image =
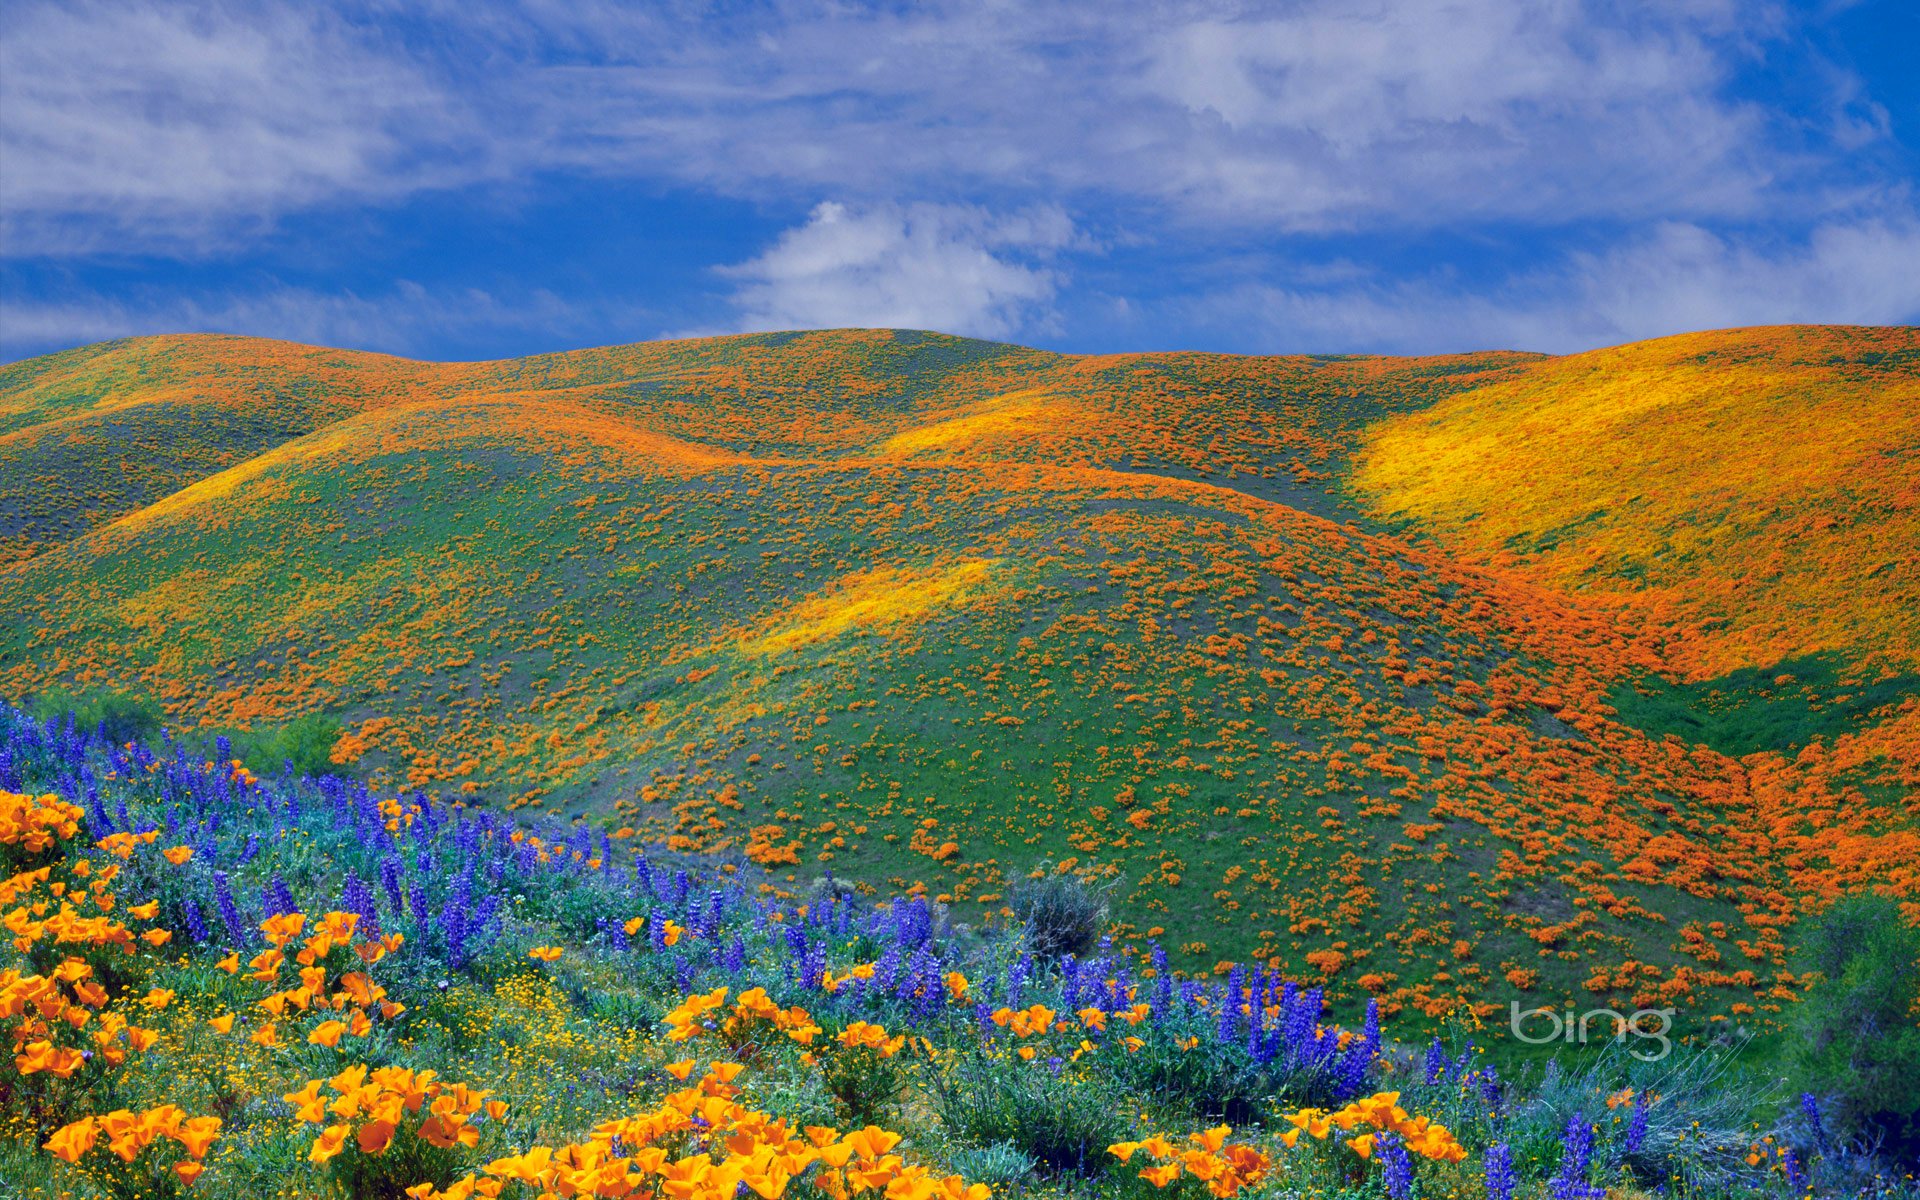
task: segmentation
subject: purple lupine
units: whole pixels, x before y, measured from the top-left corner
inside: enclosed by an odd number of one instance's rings
[[[1832,1147],[1817,1100],[1812,1093],[1802,1093],[1800,1100],[1800,1107],[1815,1141],[1816,1147],[1822,1155],[1831,1155]]]
[[[1790,1194],[1796,1198],[1806,1196],[1810,1189],[1810,1181],[1793,1150],[1790,1146],[1782,1148],[1781,1161]]]
[[[263,894],[264,913],[267,918],[300,912],[287,885],[279,873],[275,872]]]
[[[817,990],[823,988],[828,966],[825,942],[809,942],[801,962],[800,971],[800,983],[803,988]],[[734,942],[743,967],[746,953],[744,943],[736,937]]]
[[[1425,1082],[1427,1086],[1433,1086],[1443,1081],[1447,1075],[1450,1062],[1439,1037],[1435,1036],[1427,1049],[1425,1061]]]
[[[1506,1143],[1496,1143],[1487,1150],[1485,1161],[1485,1181],[1487,1200],[1513,1200],[1514,1192],[1518,1182],[1510,1149]]]
[[[184,915],[190,939],[196,944],[203,944],[208,941],[209,933],[196,901],[189,897],[184,903]]]
[[[1398,1136],[1388,1130],[1376,1135],[1373,1143],[1381,1162],[1384,1182],[1388,1196],[1395,1200],[1410,1200],[1412,1193],[1412,1164],[1404,1144]]]
[[[1554,1200],[1604,1200],[1605,1190],[1594,1187],[1588,1181],[1593,1141],[1591,1128],[1583,1114],[1576,1113],[1569,1120],[1563,1135],[1563,1154],[1558,1173],[1550,1182]]]
[[[891,993],[897,985],[901,966],[900,959],[900,947],[896,944],[889,944],[880,956],[876,959],[874,973],[871,978],[873,988],[884,993]]]
[[[466,942],[471,931],[470,926],[473,860],[468,859],[467,864],[455,879],[439,917],[439,932],[446,951],[447,962],[450,967],[459,968],[466,963]]]
[[[1374,1044],[1363,1040],[1356,1040],[1337,1058],[1334,1069],[1334,1084],[1337,1097],[1344,1101],[1358,1096],[1367,1090],[1367,1076],[1374,1059]]]
[[[1240,1024],[1240,1009],[1239,990],[1230,979],[1225,990],[1220,995],[1220,1019],[1213,1032],[1213,1040],[1223,1045],[1233,1041],[1234,1034]]]
[[[386,894],[391,909],[397,918],[405,916],[405,908],[402,890],[401,865],[397,856],[388,855],[381,860],[379,870],[381,887]]]
[[[740,936],[736,936],[723,954],[722,964],[726,970],[732,973],[737,973],[744,970],[747,965],[747,949],[744,941]]]
[[[87,789],[89,834],[97,840],[115,832],[114,827],[101,800],[97,786],[89,782]]]
[[[243,948],[249,941],[245,923],[242,919],[226,873],[221,871],[213,871],[213,878],[216,906],[235,949]]]
[[[938,988],[938,960],[923,943],[912,953],[900,980],[895,986],[896,995],[899,999],[911,1003],[918,997]]]
[[[236,862],[236,866],[244,866],[251,862],[260,852],[261,844],[257,835],[250,832],[243,849]]]
[[[1032,970],[1032,957],[1024,950],[1008,972],[1006,1005],[1011,1008],[1021,1008],[1022,993]]]
[[[1490,1114],[1497,1117],[1500,1113],[1502,1094],[1501,1082],[1496,1068],[1489,1063],[1479,1070],[1479,1090]]]
[[[481,897],[468,924],[468,943],[472,945],[482,943],[487,937],[498,915],[501,899],[497,894],[489,893]]]
[[[1637,1154],[1643,1144],[1648,1130],[1650,1105],[1645,1094],[1640,1094],[1633,1102],[1634,1111],[1625,1133],[1624,1146],[1625,1153],[1629,1155]]]
[[[341,906],[344,911],[355,913],[359,918],[357,930],[362,938],[378,940],[382,935],[375,899],[371,888],[357,874],[349,873],[343,883]]]

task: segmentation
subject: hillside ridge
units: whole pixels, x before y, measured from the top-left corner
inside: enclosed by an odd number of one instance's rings
[[[679,850],[741,855],[796,890],[824,872],[992,917],[1013,878],[1043,862],[1099,863],[1116,877],[1116,935],[1163,933],[1187,970],[1252,959],[1323,980],[1337,996],[1432,1012],[1510,992],[1686,1002],[1704,1018],[1768,1021],[1796,920],[1842,888],[1872,882],[1914,900],[1920,739],[1912,570],[1872,557],[1914,535],[1920,330],[1789,327],[1694,334],[1563,358],[1503,352],[1422,358],[1063,355],[911,331],[847,330],[639,344],[491,362],[439,364],[226,337],[134,339],[0,368],[1,693],[121,694],[161,705],[174,725],[240,729],[324,714],[343,728],[334,757],[378,785],[631,829]],[[1777,446],[1822,418],[1836,435],[1795,470]],[[1712,452],[1716,428],[1752,453]]]

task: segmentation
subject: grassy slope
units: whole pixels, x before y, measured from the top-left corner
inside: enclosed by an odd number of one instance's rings
[[[1432,500],[1397,502],[1435,475],[1421,455],[1476,454],[1463,485],[1544,470],[1533,442],[1482,436],[1497,416],[1619,376],[1523,355],[1414,360],[1132,356],[1080,359],[931,335],[846,331],[649,344],[499,363],[431,365],[232,339],[144,339],[18,364],[0,377],[0,410],[15,425],[1,482],[42,505],[0,585],[0,689],[27,695],[53,682],[144,691],[187,720],[270,722],[321,709],[347,718],[364,767],[406,785],[613,819],[692,848],[735,848],[796,877],[829,869],[883,887],[923,882],[970,912],[993,912],[1010,871],[1069,856],[1120,867],[1123,932],[1165,927],[1191,967],[1255,955],[1404,1003],[1580,989],[1662,1003],[1701,990],[1703,1014],[1767,1009],[1793,913],[1839,881],[1890,878],[1913,857],[1907,813],[1886,792],[1916,761],[1897,739],[1912,713],[1819,742],[1820,753],[1746,760],[1659,740],[1612,719],[1623,681],[1700,658],[1684,619],[1721,569],[1709,543],[1691,577],[1581,589],[1548,548],[1518,560],[1499,552],[1515,534]],[[1718,381],[1776,377],[1777,338],[1727,335],[1698,351]],[[1854,405],[1895,401],[1913,373],[1905,352],[1839,359]],[[1418,514],[1432,540],[1393,538],[1337,495],[1350,446],[1368,444],[1356,484],[1382,511]],[[53,430],[145,428],[151,454]],[[1906,638],[1896,606],[1861,604],[1858,627]],[[1663,511],[1661,530],[1682,530],[1705,501],[1684,494]],[[193,437],[178,438],[180,395],[198,396]],[[1710,493],[1728,512],[1761,472]],[[1631,531],[1589,519],[1618,554]],[[1773,643],[1744,637],[1719,662]],[[1771,395],[1823,394],[1803,380]],[[1464,412],[1474,439],[1444,424]]]

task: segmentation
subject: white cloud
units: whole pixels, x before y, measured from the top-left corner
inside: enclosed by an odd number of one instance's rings
[[[1061,275],[1046,262],[1075,239],[1071,221],[1057,209],[1035,209],[999,216],[971,207],[922,204],[903,206],[885,204],[859,209],[828,201],[817,206],[805,223],[783,233],[773,245],[750,261],[720,269],[721,275],[739,282],[733,298],[740,331],[867,326],[928,329],[981,337],[1003,337],[1047,327]]]
[[[1890,136],[1870,97],[1854,97],[1844,136],[1817,144],[1786,115],[1726,95],[1728,79],[1762,47],[1780,48],[1796,29],[1772,3],[1573,0],[1308,0],[1282,7],[1205,0],[949,1],[913,6],[773,4],[748,10],[539,0],[486,4],[432,0],[359,0],[336,6],[17,2],[0,82],[11,253],[48,252],[86,231],[149,241],[162,229],[188,238],[309,206],[556,170],[681,182],[742,196],[855,195],[881,199],[1022,194],[1082,208],[1109,199],[1157,217],[1262,229],[1419,228],[1503,218],[1558,224],[1586,217],[1687,220],[1820,209],[1830,188],[1858,185],[1850,154]],[[1828,64],[1836,95],[1858,83]]]
[[[1252,284],[1226,290],[1186,307],[1190,320],[1239,333],[1252,323],[1263,351],[1439,353],[1485,348],[1570,352],[1687,331],[1768,324],[1920,324],[1920,219],[1906,213],[1821,224],[1800,240],[1729,236],[1687,223],[1665,223],[1608,251],[1570,255],[1545,269],[1478,286],[1436,275],[1387,283],[1356,281],[1323,288],[1305,280],[1290,285]]]
[[[244,235],[289,211],[346,197],[393,196],[472,177],[479,130],[470,112],[402,54],[318,6],[163,5],[98,3],[14,5],[0,50],[0,214],[8,254],[84,253],[104,249],[205,247]]]

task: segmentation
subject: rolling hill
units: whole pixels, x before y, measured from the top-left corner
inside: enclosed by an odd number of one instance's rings
[[[970,920],[991,917],[1017,871],[1111,869],[1118,938],[1163,937],[1187,971],[1256,957],[1335,991],[1426,1011],[1575,995],[1764,1025],[1791,992],[1793,924],[1843,889],[1874,885],[1916,901],[1920,858],[1920,330],[1825,327],[1721,331],[1562,357],[1501,353],[1417,359],[1156,354],[1078,357],[910,331],[858,330],[661,342],[487,363],[433,364],[243,338],[200,336],[115,341],[0,368],[0,696],[116,691],[161,702],[175,725],[242,729],[326,712],[344,724],[335,758],[386,786],[632,830],[678,849],[744,854],[797,889],[824,872],[882,891],[922,887]]]

